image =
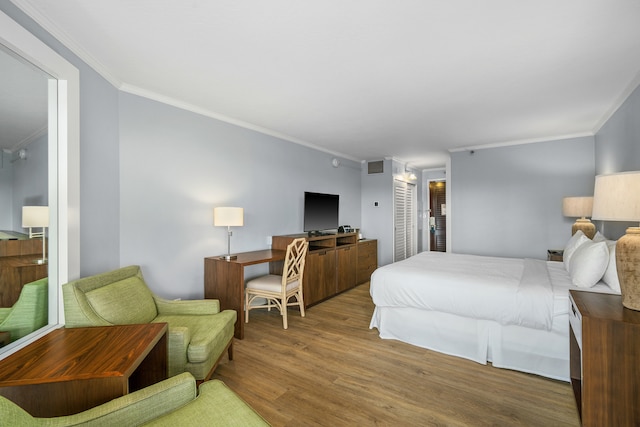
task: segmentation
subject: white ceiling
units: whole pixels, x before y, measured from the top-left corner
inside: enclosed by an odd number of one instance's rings
[[[443,167],[449,149],[522,142],[593,134],[638,84],[640,67],[640,1],[636,0],[268,0],[12,0],[119,89],[163,101],[357,160],[373,160],[392,157],[418,168]]]

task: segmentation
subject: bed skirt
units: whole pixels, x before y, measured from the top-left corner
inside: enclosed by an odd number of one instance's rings
[[[491,362],[494,367],[510,369],[539,375],[557,380],[570,381],[569,364],[569,323],[568,314],[554,316],[553,326],[550,331],[510,325],[505,327],[494,321],[467,318],[451,314],[406,307],[401,308],[376,306],[369,328],[377,328],[381,338],[399,340],[410,344],[442,353],[468,359],[483,364]]]

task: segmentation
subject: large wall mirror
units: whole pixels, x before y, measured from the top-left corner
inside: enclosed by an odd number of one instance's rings
[[[64,323],[60,285],[79,276],[79,71],[63,58],[6,15],[0,12],[0,124],[1,128],[0,187],[0,305],[3,309],[10,308],[21,293],[21,285],[16,283],[44,277],[48,277],[45,326],[1,347],[0,358],[5,357]],[[48,207],[46,227],[23,228],[23,209],[25,207]],[[43,237],[32,234],[44,231]]]

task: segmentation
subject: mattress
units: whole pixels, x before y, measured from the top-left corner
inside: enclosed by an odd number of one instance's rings
[[[430,304],[414,303],[429,298],[426,294],[418,296],[411,294],[420,292],[420,287],[435,287],[440,294],[438,298],[446,302],[447,298],[455,300],[460,294],[455,292],[456,279],[474,283],[465,286],[476,286],[473,296],[466,302],[489,307],[495,306],[483,292],[488,281],[505,280],[516,287],[525,265],[521,259],[432,253],[426,252],[403,261],[376,270],[371,280],[371,293],[375,306],[370,327],[379,329],[380,338],[400,340],[414,345],[481,363],[492,362],[495,367],[513,369],[569,382],[569,323],[568,316],[569,308],[568,289],[574,289],[608,293],[614,293],[603,281],[591,288],[581,289],[574,286],[562,262],[539,261],[545,266],[550,285],[551,306],[550,311],[551,321],[549,327],[530,327],[501,321],[499,317],[470,315],[454,310],[437,310]],[[442,279],[442,273],[433,275],[433,271],[423,271],[424,264],[433,266],[434,260],[436,264],[451,264],[437,267],[440,271],[445,271],[452,265],[459,265],[460,261],[470,261],[457,278],[448,278],[439,284],[424,285],[435,276]],[[472,266],[479,261],[483,265],[479,270]],[[401,295],[408,292],[411,298]],[[497,269],[495,273],[486,270]]]

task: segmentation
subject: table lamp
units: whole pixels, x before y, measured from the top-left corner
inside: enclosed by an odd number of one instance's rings
[[[42,259],[35,260],[34,262],[38,264],[44,264],[47,262],[46,253],[46,229],[49,225],[49,210],[48,206],[23,206],[22,211],[22,228],[29,228],[29,238],[33,238],[42,237]],[[42,232],[34,232],[32,228],[42,228]]]
[[[572,236],[579,230],[582,230],[585,235],[591,239],[596,235],[596,226],[586,217],[591,217],[593,206],[593,197],[565,197],[563,200],[563,204],[562,211],[564,216],[569,217],[574,217],[578,218],[572,226]]]
[[[592,218],[597,220],[612,221],[640,222],[640,171],[635,171],[596,176]],[[623,307],[635,310],[640,310],[640,227],[628,227],[625,234],[616,242],[616,267],[621,289]]]
[[[231,255],[230,248],[230,240],[232,235],[231,226],[243,226],[243,208],[235,207],[218,207],[214,209],[214,226],[226,226],[228,231],[228,254],[220,257],[228,261],[238,258],[234,255]]]

